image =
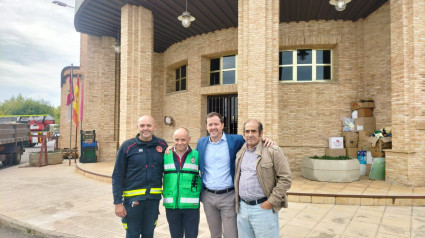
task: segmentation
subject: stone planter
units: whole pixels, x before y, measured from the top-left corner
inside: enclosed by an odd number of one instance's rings
[[[343,160],[327,160],[313,159],[306,157],[302,159],[301,172],[302,176],[308,179],[312,180],[330,182],[350,182],[359,180],[360,174],[360,165],[357,159]]]
[[[59,164],[61,164],[63,159],[62,158],[62,152],[58,151],[48,151],[47,154],[48,165]],[[38,164],[40,152],[31,152],[33,153],[29,153],[29,162],[30,166],[38,166]],[[45,165],[45,161],[44,154],[42,154],[42,165]]]

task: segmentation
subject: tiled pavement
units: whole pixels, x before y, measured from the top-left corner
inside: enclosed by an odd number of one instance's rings
[[[62,164],[45,166],[40,168],[36,167],[16,166],[0,170],[0,182],[3,186],[0,192],[0,222],[10,222],[28,228],[51,235],[74,237],[125,237],[125,233],[118,218],[114,214],[112,202],[111,184],[104,181],[99,181],[99,176],[94,176],[98,179],[92,179],[77,173],[74,162],[70,167],[67,160]],[[281,230],[281,237],[425,237],[425,207],[420,205],[413,205],[398,206],[391,204],[384,206],[346,205],[338,205],[337,198],[333,204],[325,204],[290,202],[288,209],[282,209],[279,215]],[[413,188],[401,188],[401,192],[391,185],[381,181],[375,181],[371,182],[364,178],[358,182],[343,184],[321,183],[317,184],[295,175],[294,184],[290,191],[298,192],[302,191],[327,193],[331,191],[342,193],[352,187],[366,194],[375,189],[387,194],[396,193],[403,193],[420,195],[424,190]],[[155,237],[170,237],[162,205],[161,213],[155,233]],[[199,237],[209,237],[209,232],[204,213],[201,207],[201,220]],[[90,166],[97,166],[96,172],[111,170],[111,164],[107,166],[101,163],[80,165],[86,169]],[[360,184],[369,184],[362,189]],[[309,200],[299,195],[298,200],[304,199]],[[310,197],[311,202],[316,197]]]

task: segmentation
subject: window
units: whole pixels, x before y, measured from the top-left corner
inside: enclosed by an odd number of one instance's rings
[[[229,84],[235,84],[236,82],[236,55],[229,55],[231,56],[226,56],[218,58],[211,59],[210,62],[210,85]]]
[[[185,65],[181,67],[177,69],[176,68],[175,81],[175,90],[178,91],[186,90],[186,65]]]
[[[224,126],[223,131],[228,134],[237,134],[238,120],[238,97],[237,93],[232,95],[227,95],[207,96],[207,113],[214,112],[218,112],[223,116],[224,122]]]
[[[327,81],[331,80],[332,72],[332,55],[330,50],[297,49],[299,50],[281,51],[279,55],[279,81],[294,82],[292,81],[300,82],[323,81]]]

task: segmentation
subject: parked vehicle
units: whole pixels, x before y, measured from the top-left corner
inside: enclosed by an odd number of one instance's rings
[[[0,124],[0,160],[4,166],[11,165],[15,165],[19,164],[21,160],[21,156],[24,151],[24,142],[29,142],[29,135],[30,131],[29,126],[30,125],[13,123],[14,124]]]
[[[45,135],[47,140],[47,141],[52,138],[52,133],[49,127],[55,123],[55,119],[49,115],[45,114],[43,115],[14,115],[0,116],[0,123],[11,123],[26,124],[30,126],[30,136],[29,141],[25,143],[25,147],[26,146],[34,147],[37,143],[41,143],[42,138],[41,135]]]

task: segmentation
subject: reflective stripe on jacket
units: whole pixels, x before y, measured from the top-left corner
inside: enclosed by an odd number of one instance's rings
[[[114,204],[137,201],[148,199],[161,200],[164,153],[167,147],[166,141],[153,136],[151,141],[146,142],[140,141],[139,134],[135,137],[124,142],[118,150],[114,170],[112,176],[112,183],[114,199]]]

